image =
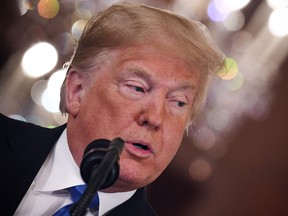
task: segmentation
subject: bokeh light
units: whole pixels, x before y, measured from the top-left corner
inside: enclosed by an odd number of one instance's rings
[[[49,112],[54,113],[59,112],[60,93],[60,89],[66,74],[66,70],[60,70],[58,71],[53,73],[49,79],[48,82],[47,87],[44,91],[41,98],[43,107]]]
[[[227,0],[215,0],[215,6],[218,11],[225,14],[229,14],[231,12],[235,11],[240,10],[245,7],[245,6],[249,4],[250,0],[239,0],[235,1]]]
[[[239,71],[236,76],[232,79],[228,80],[222,80],[222,84],[225,89],[229,91],[234,91],[238,90],[242,87],[244,83],[244,78],[243,76]]]
[[[33,10],[37,5],[36,1],[26,0],[17,0],[18,8],[21,16],[22,15],[27,14],[25,13],[29,10]]]
[[[203,127],[197,131],[195,131],[193,137],[194,143],[197,148],[201,150],[207,150],[211,149],[216,142],[216,137],[215,132],[211,129],[207,127]]]
[[[230,13],[226,19],[225,19],[223,23],[226,29],[230,31],[237,31],[241,29],[244,26],[245,22],[245,18],[242,12],[240,11],[237,11]]]
[[[30,92],[32,100],[33,100],[35,104],[42,106],[42,100],[41,98],[44,91],[47,87],[47,80],[38,80],[38,81],[34,83],[32,87]]]
[[[75,40],[71,33],[66,32],[62,32],[64,33],[59,34],[56,39],[56,42],[59,48],[58,48],[60,53],[64,55],[68,54],[72,54],[75,43]]]
[[[202,20],[207,18],[207,14],[206,10],[209,3],[208,1],[202,1],[196,0],[198,1],[184,0],[177,0],[173,5],[173,11],[174,11],[179,14],[186,17],[192,17],[197,20]]]
[[[207,12],[210,19],[216,22],[221,22],[223,21],[228,17],[229,13],[225,13],[221,12],[216,8],[215,1],[211,1],[207,9]]]
[[[225,21],[230,15],[230,21],[226,21],[226,28],[231,31],[235,31],[241,29],[244,24],[245,19],[243,14],[238,10],[240,10],[249,4],[250,0],[239,0],[235,1],[227,0],[212,0],[209,5],[207,10],[209,18],[214,21],[216,22],[220,22]],[[239,13],[234,13],[237,11]]]
[[[58,54],[54,46],[46,42],[41,42],[34,45],[25,52],[22,59],[21,65],[25,74],[29,77],[30,77],[34,78],[39,77],[49,72],[56,66],[58,59]]]
[[[228,126],[230,122],[231,117],[228,111],[224,109],[221,109],[216,107],[208,111],[207,117],[207,123],[209,126],[211,128],[217,131],[224,131]]]
[[[224,156],[227,151],[228,148],[226,144],[222,142],[218,142],[217,144],[212,146],[212,148],[207,151],[208,155],[212,158],[214,159],[218,159]]]
[[[39,15],[45,18],[49,19],[54,17],[58,14],[59,10],[59,4],[57,0],[40,0],[38,3],[38,11]]]
[[[72,25],[71,32],[74,38],[77,40],[79,39],[88,21],[89,20],[85,20],[82,19],[78,20]]]
[[[80,0],[75,2],[75,12],[78,17],[82,19],[90,19],[95,12],[97,11],[96,2],[94,1],[90,1]]]
[[[227,57],[226,59],[225,57],[225,68],[224,68],[216,74],[222,79],[225,80],[230,80],[234,78],[238,73],[238,65],[236,61],[232,58]]]
[[[267,3],[269,6],[270,7],[274,10],[275,9],[283,8],[288,6],[288,0],[267,0]]]
[[[26,14],[26,13],[29,9],[29,5],[27,0],[17,0],[19,12],[21,16],[22,15]]]
[[[287,25],[288,17],[288,8],[278,8],[280,9],[275,9],[271,14],[269,18],[268,26],[271,33],[273,35],[277,37],[283,37],[287,35],[288,35],[288,23]]]
[[[207,180],[210,176],[212,172],[212,168],[210,164],[206,160],[202,159],[197,159],[191,163],[189,169],[189,173],[192,179],[195,181],[201,182]]]
[[[271,103],[271,95],[267,94],[265,96],[259,97],[255,96],[257,95],[252,95],[248,102],[250,105],[248,109],[247,110],[247,115],[248,115],[253,119],[258,121],[262,121],[262,120],[267,118],[270,114],[270,108],[269,104]]]

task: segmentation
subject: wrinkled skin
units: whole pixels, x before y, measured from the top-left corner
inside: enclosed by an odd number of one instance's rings
[[[130,49],[128,53],[119,52],[113,56],[101,67],[97,68],[96,76],[92,84],[88,85],[85,77],[72,68],[67,79],[67,91],[66,102],[69,115],[67,130],[69,147],[78,165],[80,164],[85,147],[93,140],[101,138],[112,139],[119,136],[126,142],[120,157],[120,174],[116,183],[105,191],[112,192],[133,190],[149,184],[157,178],[172,160],[180,145],[185,129],[189,123],[195,94],[199,81],[199,74],[192,71],[191,67],[182,60],[170,54],[143,47],[142,49]]]

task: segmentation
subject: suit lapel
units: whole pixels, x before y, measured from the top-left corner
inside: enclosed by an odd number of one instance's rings
[[[126,216],[131,215],[144,216],[155,216],[156,214],[146,199],[145,188],[146,187],[138,189],[137,190],[133,196],[129,199],[123,203],[105,214],[105,216]]]
[[[64,125],[60,127],[52,129],[44,128],[30,124],[27,124],[27,126],[21,128],[21,130],[13,130],[7,135],[8,139],[8,143],[6,152],[4,155],[5,166],[7,170],[3,181],[5,186],[4,191],[5,196],[5,200],[8,206],[6,206],[7,212],[5,212],[5,215],[12,215],[16,209],[38,172],[52,148],[62,133],[66,126]]]

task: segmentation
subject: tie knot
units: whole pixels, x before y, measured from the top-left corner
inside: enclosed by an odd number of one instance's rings
[[[87,187],[86,185],[78,185],[68,188],[69,191],[71,195],[71,198],[73,202],[74,203],[78,202],[84,192]],[[97,193],[96,193],[93,198],[89,205],[89,208],[95,209],[98,208],[99,204],[99,198]]]

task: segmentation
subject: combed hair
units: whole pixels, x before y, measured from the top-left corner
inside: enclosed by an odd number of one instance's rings
[[[74,53],[70,62],[70,66],[88,75],[92,72],[95,72],[95,67],[100,64],[106,54],[112,51],[136,46],[156,44],[166,48],[176,56],[183,59],[191,65],[191,71],[200,72],[200,88],[197,89],[194,105],[192,119],[199,110],[205,98],[210,75],[214,74],[224,67],[224,56],[213,41],[206,27],[200,22],[193,20],[188,20],[180,16],[167,11],[148,6],[124,3],[118,3],[109,7],[90,19],[83,32],[74,51]],[[67,113],[65,101],[65,84],[66,80],[64,80],[61,90],[61,94],[60,109],[63,113]]]

